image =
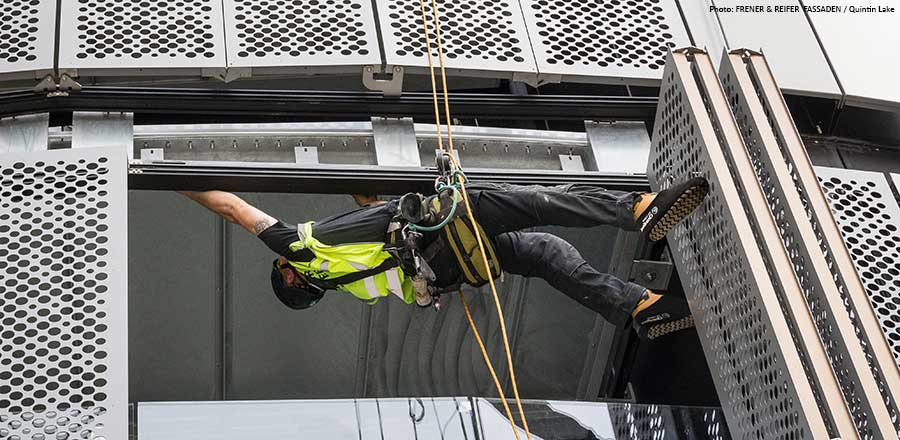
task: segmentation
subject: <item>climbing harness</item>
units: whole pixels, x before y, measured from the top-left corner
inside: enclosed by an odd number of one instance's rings
[[[482,266],[487,269],[492,267],[486,244],[488,241],[478,229],[465,186],[466,179],[461,167],[454,155],[454,145],[452,133],[452,123],[449,102],[439,9],[436,0],[430,0],[440,66],[448,143],[448,151],[444,150],[441,118],[438,100],[436,77],[432,53],[432,48],[428,17],[424,0],[419,0],[420,9],[426,46],[432,90],[438,146],[440,153],[438,160],[438,169],[442,172],[435,189],[445,179],[443,183],[451,188],[454,212],[458,203],[456,194],[461,194],[468,220],[471,225],[476,225],[474,235]],[[528,440],[532,439],[520,400],[505,321],[494,281],[495,277],[491,270],[486,270],[486,278],[491,290],[499,320],[510,378],[518,411]],[[516,439],[521,440],[506,398],[481,337],[476,327],[464,295],[461,289],[458,293],[468,320],[481,350],[483,357],[491,375]],[[491,255],[495,263],[497,257]],[[445,189],[441,187],[439,194]]]

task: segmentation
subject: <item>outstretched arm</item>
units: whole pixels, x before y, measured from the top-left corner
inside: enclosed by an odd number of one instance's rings
[[[220,191],[206,191],[202,192],[188,191],[179,191],[179,192],[229,221],[239,225],[254,235],[258,235],[271,226],[277,223],[276,219],[248,203],[231,193]]]

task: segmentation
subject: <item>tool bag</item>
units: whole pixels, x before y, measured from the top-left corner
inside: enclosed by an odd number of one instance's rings
[[[475,287],[480,287],[487,283],[489,274],[491,278],[496,279],[502,275],[502,269],[490,239],[479,225],[470,221],[464,203],[458,199],[458,205],[453,220],[443,227],[441,231],[443,242],[451,248],[461,270],[465,282]],[[450,208],[453,202],[453,191],[444,191],[429,200],[432,211],[438,219],[443,219],[450,214]],[[489,265],[485,266],[478,244],[477,238],[475,234],[480,234]]]

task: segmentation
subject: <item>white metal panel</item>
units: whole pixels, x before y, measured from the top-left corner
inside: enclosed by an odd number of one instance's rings
[[[534,60],[525,23],[517,0],[471,0],[463,2],[446,1],[437,2],[440,16],[442,39],[445,55],[445,66],[455,72],[522,72],[535,73],[537,69]],[[420,67],[428,67],[426,45],[419,0],[386,0],[376,2],[387,64]],[[434,65],[438,65],[437,39],[431,12],[431,0],[425,0],[434,59]]]
[[[80,74],[93,73],[131,75],[145,73],[158,73],[160,69],[183,69],[224,68],[226,61],[221,0],[191,0],[162,2],[133,0],[62,0],[60,32],[60,70],[76,70]]]
[[[53,68],[54,48],[53,41],[55,37],[56,0],[4,0],[0,5],[0,79],[10,79],[35,76],[36,71],[49,70]]]
[[[311,67],[374,64],[381,64],[372,2],[367,0],[324,1],[315,0],[224,0],[229,67]]]
[[[134,134],[133,113],[74,112],[73,112],[72,135],[71,147],[76,149],[83,148],[98,148],[113,147],[127,152],[129,159],[133,159],[133,140]]]
[[[542,74],[560,74],[567,80],[615,82],[631,82],[642,79],[657,83],[661,79],[667,51],[671,48],[691,45],[674,0],[623,1],[611,0],[520,0],[539,70]]]
[[[699,48],[703,48],[709,53],[714,55],[722,53],[726,47],[725,39],[715,13],[709,11],[709,9],[712,4],[712,0],[682,0],[678,2],[683,13],[690,36],[693,40],[693,44]],[[713,56],[713,62],[717,63],[720,61]]]
[[[822,0],[805,0],[806,6],[836,4],[846,8],[842,13],[813,12],[809,14],[812,23],[833,66],[845,94],[848,103],[879,108],[900,108],[900,58],[895,54],[900,43],[900,12],[850,12],[849,7],[899,7],[895,2],[868,0],[853,1],[845,0],[839,2]]]
[[[722,12],[718,14],[730,49],[744,48],[764,52],[781,89],[786,93],[833,98],[840,98],[841,92],[812,29],[803,11],[799,1],[779,2],[779,6],[796,6],[796,10],[745,13],[735,12]],[[748,4],[745,0],[715,0],[718,7],[731,7]],[[723,53],[719,52],[712,55],[717,58]]]

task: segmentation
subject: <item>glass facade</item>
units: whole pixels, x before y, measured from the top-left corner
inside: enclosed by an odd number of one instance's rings
[[[137,440],[234,440],[252,438],[279,439],[370,439],[511,440],[516,438],[499,400],[467,397],[424,398],[190,402],[154,403],[138,403],[133,409],[134,435]],[[634,404],[621,402],[528,401],[522,403],[533,439],[584,439],[730,439],[721,409],[716,408]],[[510,401],[520,439],[526,439],[514,402]]]

